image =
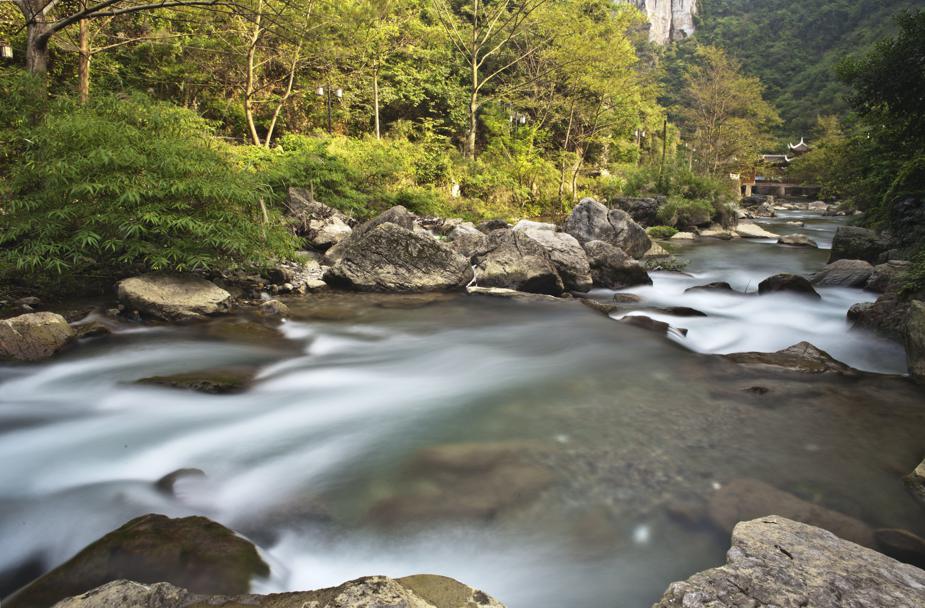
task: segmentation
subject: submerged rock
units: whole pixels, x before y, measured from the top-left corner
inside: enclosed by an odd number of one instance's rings
[[[754,519],[760,513],[771,512],[793,520],[823,528],[847,540],[869,547],[875,546],[873,530],[861,521],[847,515],[807,501],[764,482],[753,479],[734,479],[712,495],[709,500],[708,513],[711,522],[724,531],[731,532],[738,522]]]
[[[663,334],[674,334],[682,337],[687,335],[688,330],[684,328],[676,328],[665,322],[655,320],[649,317],[641,315],[626,315],[619,321],[625,323],[651,331]]]
[[[626,212],[619,209],[611,209],[591,198],[585,198],[575,208],[565,223],[565,231],[573,236],[582,244],[592,241],[603,241],[622,249],[633,258],[642,258],[651,246],[651,241],[644,228],[634,221]]]
[[[254,377],[254,370],[247,368],[221,368],[161,376],[155,376],[139,379],[138,384],[162,386],[177,389],[189,390],[209,394],[231,394],[243,392],[249,387]]]
[[[818,286],[828,287],[832,286],[861,288],[865,287],[874,271],[874,267],[869,263],[863,260],[851,260],[843,259],[829,264],[813,276],[812,283]]]
[[[904,478],[905,483],[911,494],[925,507],[925,460],[923,460],[914,471]]]
[[[796,275],[786,273],[782,273],[769,277],[761,282],[758,287],[758,294],[763,295],[772,293],[789,292],[814,298],[821,299],[821,297],[815,290],[812,285],[806,278]]]
[[[737,353],[721,356],[726,359],[742,365],[783,369],[796,372],[817,374],[822,373],[834,373],[848,375],[853,375],[857,373],[855,370],[831,357],[828,353],[819,349],[807,342],[801,342],[786,349],[773,353],[752,352],[746,353]]]
[[[925,568],[925,539],[907,530],[897,529],[880,529],[875,532],[877,548],[883,553],[899,561],[921,568]]]
[[[622,250],[604,241],[589,241],[585,246],[594,285],[609,289],[620,289],[640,285],[652,285],[652,280],[644,266]]]
[[[325,276],[325,281],[332,285],[364,291],[420,292],[462,288],[472,279],[472,270],[467,259],[440,242],[429,237],[420,235],[393,223],[383,223],[366,232],[347,240],[340,259]]]
[[[227,311],[230,305],[231,294],[211,282],[194,275],[189,275],[151,273],[126,279],[119,282],[117,287],[119,300],[129,309],[136,309],[142,313],[160,319],[169,321],[197,319]]]
[[[72,558],[15,593],[2,603],[8,608],[37,608],[51,606],[61,599],[80,594],[112,581],[127,579],[144,583],[168,582],[202,594],[227,595],[248,593],[251,578],[269,576],[269,569],[251,543],[223,526],[204,517],[190,517],[175,519],[153,514],[134,519],[89,545]],[[124,603],[97,604],[103,606],[131,606],[139,605],[130,602]]]
[[[69,598],[57,604],[56,608],[190,608],[205,606],[216,608],[239,608],[244,605],[259,608],[505,608],[502,604],[486,594],[447,577],[432,575],[417,575],[396,579],[379,576],[366,577],[347,582],[337,587],[312,591],[256,595],[234,596],[200,595],[167,583],[146,584],[125,580],[115,581],[78,596]]]
[[[692,287],[685,290],[685,293],[708,292],[725,292],[736,293],[728,282],[714,282],[708,284]]]
[[[519,291],[552,295],[561,295],[565,289],[564,283],[545,248],[527,234],[510,230],[497,230],[490,234],[490,251],[477,258],[476,279],[478,286],[507,288]]]
[[[505,288],[469,286],[466,291],[471,295],[477,295],[533,302],[558,302],[562,301],[559,297],[542,294],[524,292]]]
[[[879,236],[872,230],[851,226],[842,226],[837,229],[833,239],[833,243],[829,263],[844,259],[857,259],[864,260],[872,264],[877,264],[882,254],[890,249],[889,241]]]
[[[0,321],[0,359],[6,358],[23,361],[36,361],[49,358],[66,346],[75,339],[76,333],[62,316],[51,312],[40,312],[38,313],[29,313]]]
[[[804,235],[796,234],[782,235],[778,240],[778,244],[800,247],[818,248],[818,243],[815,241]]]
[[[683,582],[673,583],[653,608],[800,608],[919,608],[925,601],[925,572],[838,537],[830,532],[774,515],[737,524],[732,535],[732,546],[727,555],[726,565],[696,574]]]

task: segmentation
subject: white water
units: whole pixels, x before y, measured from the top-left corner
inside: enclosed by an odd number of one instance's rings
[[[126,329],[111,338],[92,340],[45,365],[0,367],[0,577],[31,559],[51,568],[111,529],[142,513],[204,514],[254,537],[273,569],[272,578],[254,583],[257,591],[315,588],[370,574],[406,575],[425,571],[449,575],[486,590],[513,608],[650,606],[669,582],[721,562],[729,537],[705,526],[683,527],[667,517],[664,503],[710,493],[735,476],[757,477],[884,527],[922,529],[917,506],[905,493],[895,474],[917,464],[925,425],[925,402],[904,381],[850,383],[829,379],[784,383],[770,408],[741,392],[755,381],[745,372],[730,376],[657,335],[605,319],[575,303],[525,304],[462,296],[404,308],[350,296],[327,307],[341,313],[337,322],[292,303],[296,319],[285,324],[281,343],[218,340],[198,328]],[[825,263],[825,253],[751,242],[715,243],[686,246],[694,277],[659,273],[652,287],[637,290],[647,306],[691,306],[711,315],[705,318],[664,318],[691,331],[681,343],[693,351],[775,350],[807,339],[847,362],[866,369],[901,372],[901,349],[865,333],[849,332],[843,314],[851,303],[872,297],[858,290],[826,290],[820,303],[794,298],[682,293],[687,286],[724,279],[740,290],[777,271],[811,272]],[[526,441],[546,447],[556,482],[537,498],[504,510],[495,518],[440,518],[406,521],[406,527],[381,526],[370,515],[381,500],[412,490],[419,481],[407,466],[421,448],[452,443]],[[131,384],[141,377],[241,364],[257,367],[257,383],[242,395],[212,396]],[[176,497],[156,493],[151,482],[179,467],[201,467],[208,479],[180,481]]]

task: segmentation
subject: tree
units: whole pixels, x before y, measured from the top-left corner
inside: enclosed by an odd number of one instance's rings
[[[488,91],[486,87],[492,84],[509,70],[546,47],[550,40],[533,40],[528,44],[515,48],[514,42],[529,29],[535,12],[550,0],[465,0],[451,4],[451,0],[432,0],[438,16],[458,56],[466,65],[469,97],[468,110],[468,124],[463,153],[469,158],[474,158],[476,153],[478,112]]]
[[[149,2],[142,0],[99,0],[95,2],[81,2],[75,5],[58,0],[12,0],[13,4],[19,9],[26,23],[27,30],[26,53],[26,68],[33,73],[44,74],[48,71],[49,47],[52,37],[72,25],[88,20],[105,18],[173,7],[194,6],[215,6],[219,4],[227,4],[226,0],[156,0]]]
[[[698,164],[705,170],[716,175],[746,167],[754,162],[763,146],[773,143],[768,131],[781,122],[777,112],[763,97],[763,86],[758,78],[742,75],[740,64],[716,47],[705,46],[697,49],[698,62],[690,67],[685,79],[683,105],[676,110],[687,137],[697,151]]]

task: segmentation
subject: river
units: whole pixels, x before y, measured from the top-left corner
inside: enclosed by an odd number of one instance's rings
[[[705,511],[713,495],[736,478],[756,479],[879,528],[902,528],[925,535],[919,508],[899,480],[921,460],[925,427],[925,397],[900,375],[906,367],[902,348],[865,332],[850,331],[844,317],[849,305],[875,296],[855,289],[823,289],[821,302],[788,295],[759,296],[683,292],[690,286],[724,279],[741,291],[754,291],[762,278],[778,272],[810,273],[824,265],[837,220],[790,213],[764,224],[773,231],[811,234],[822,250],[782,247],[770,241],[705,241],[677,246],[690,262],[687,273],[655,273],[653,286],[630,290],[643,300],[609,319],[575,302],[528,303],[461,295],[411,296],[312,296],[288,302],[293,312],[276,335],[231,318],[191,327],[120,325],[112,336],[90,340],[48,363],[0,367],[0,583],[9,588],[59,563],[96,538],[141,513],[204,514],[251,537],[272,566],[273,576],[253,583],[257,592],[318,588],[369,574],[440,573],[483,589],[513,608],[649,608],[670,582],[723,562],[729,535],[702,518],[677,515]],[[769,376],[721,362],[710,354],[783,348],[806,339],[852,366],[881,374],[862,378]],[[256,383],[243,394],[217,396],[135,384],[141,377],[231,366],[256,373]],[[645,314],[689,330],[686,337],[661,335],[617,321],[622,314]],[[156,491],[153,481],[182,466],[203,469],[207,477],[182,479],[173,494]],[[709,316],[676,318],[646,309],[655,306],[690,306]],[[772,390],[763,397],[747,390],[758,383]],[[613,292],[595,291],[593,297],[610,301]]]

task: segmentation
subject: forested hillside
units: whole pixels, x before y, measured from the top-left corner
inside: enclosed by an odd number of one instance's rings
[[[787,136],[797,137],[812,130],[819,114],[845,113],[848,107],[844,98],[845,86],[838,80],[834,68],[844,56],[858,53],[896,30],[893,15],[904,9],[925,6],[925,0],[832,0],[821,2],[809,2],[802,0],[701,0],[697,36],[700,43],[717,45],[742,62],[744,70],[758,76],[766,86],[766,95],[777,107],[783,118]]]

